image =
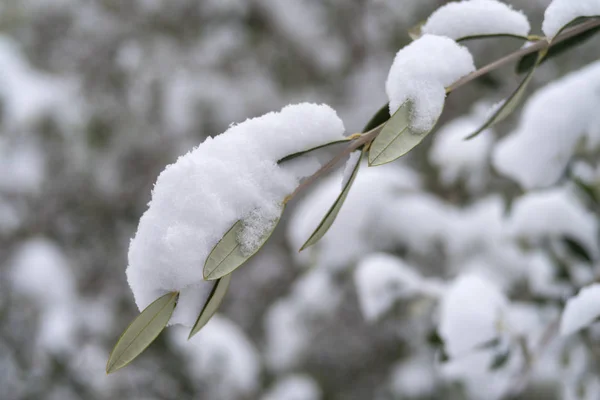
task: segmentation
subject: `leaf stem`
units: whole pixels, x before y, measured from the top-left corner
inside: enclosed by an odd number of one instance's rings
[[[526,55],[542,50],[547,49],[563,41],[594,28],[600,26],[600,18],[594,18],[573,27],[566,29],[550,41],[544,37],[540,37],[539,40],[526,47],[520,49],[484,66],[458,80],[447,88],[445,92],[449,93],[473,80],[505,65],[517,60]],[[365,145],[369,145],[378,135],[387,121],[386,121],[369,131],[359,136],[355,134],[350,136],[351,143],[326,164],[313,174],[306,179],[289,195],[285,199],[286,203],[304,189],[309,186],[321,176],[332,168],[340,161],[352,152]]]

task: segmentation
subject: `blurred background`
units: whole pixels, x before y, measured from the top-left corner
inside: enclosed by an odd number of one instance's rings
[[[206,138],[223,132],[230,125],[301,100],[328,104],[338,111],[349,132],[357,132],[386,101],[384,82],[396,51],[411,41],[406,31],[446,1],[422,0],[129,0],[0,0],[0,398],[5,399],[145,399],[293,399],[297,400],[380,399],[472,399],[462,385],[434,378],[418,366],[408,371],[399,367],[411,351],[403,306],[395,310],[396,317],[367,322],[360,310],[354,283],[347,271],[324,277],[306,276],[320,265],[298,258],[289,219],[302,199],[295,202],[266,247],[235,275],[220,313],[195,340],[187,343],[176,327],[168,328],[146,352],[125,369],[107,377],[104,366],[117,337],[138,313],[126,281],[127,249],[160,170]],[[491,175],[480,177],[486,185],[444,185],[429,156],[430,139],[403,160],[439,199],[460,204],[492,189],[513,194],[515,185]],[[493,103],[512,91],[519,79],[511,66],[464,86],[450,96],[441,123],[469,112],[480,98]],[[594,58],[589,43],[544,65],[534,77],[536,87]],[[509,39],[469,43],[478,67],[523,45]],[[430,275],[446,275],[439,250],[430,247],[427,256],[414,256],[413,262]],[[515,0],[510,3],[527,14],[537,34],[547,0]],[[410,254],[410,240],[401,247],[387,246],[392,254]],[[510,119],[497,132],[498,137],[511,129]],[[414,328],[426,337],[430,326]],[[350,257],[344,261],[349,269],[357,260]],[[523,398],[554,398],[544,393]],[[341,244],[338,252],[349,251]]]

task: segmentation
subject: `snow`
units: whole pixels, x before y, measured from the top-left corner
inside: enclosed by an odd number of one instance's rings
[[[578,242],[594,256],[598,255],[599,251],[597,243],[598,223],[593,213],[585,209],[575,194],[566,188],[554,188],[543,191],[530,192],[515,200],[510,215],[507,227],[508,233],[516,237],[535,241],[541,238],[558,238],[567,237]]]
[[[351,177],[353,171],[360,160],[362,151],[355,151],[351,153],[345,165],[343,172],[342,183],[341,187],[344,188],[349,181]]]
[[[491,150],[494,140],[493,131],[488,128],[472,139],[465,140],[466,136],[478,130],[484,122],[482,106],[476,106],[472,114],[455,119],[442,126],[435,134],[428,156],[430,162],[438,168],[441,182],[445,185],[453,185],[463,178],[467,188],[472,191],[482,190],[488,180],[488,166]]]
[[[528,36],[530,29],[530,25],[526,16],[520,11],[514,10],[511,6],[495,0],[468,0],[456,2],[451,2],[439,8],[428,18],[421,31],[425,34],[431,34],[445,36],[455,40],[473,36],[506,34],[520,36]]]
[[[433,357],[418,356],[394,365],[390,374],[390,387],[396,398],[425,398],[433,392],[436,386],[435,382],[437,377],[434,374],[434,362]]]
[[[62,251],[52,242],[44,238],[35,238],[27,241],[17,249],[11,260],[11,279],[13,287],[19,291],[38,300],[41,305],[50,305],[54,303],[63,303],[71,301],[75,295],[75,282],[73,274],[69,269],[69,263]]]
[[[562,335],[569,335],[578,331],[586,327],[595,321],[600,315],[600,283],[595,283],[585,287],[575,296],[570,298],[567,302],[562,315],[561,320],[560,331]]]
[[[0,169],[4,171],[10,171],[10,173],[0,175],[0,189],[5,193],[28,194],[34,194],[38,193],[42,187],[45,177],[45,166],[46,156],[34,141],[20,135],[8,136],[9,135],[0,137]]]
[[[187,360],[193,376],[211,383],[203,386],[214,392],[210,398],[250,398],[257,388],[260,375],[260,360],[258,352],[240,328],[228,319],[217,313],[200,332],[188,341],[187,337],[189,333],[186,329],[175,330],[171,331],[170,339],[175,348],[180,350]]]
[[[418,175],[398,162],[373,168],[364,169],[359,172],[349,193],[336,219],[325,236],[317,243],[304,251],[295,254],[299,263],[307,265],[316,260],[320,267],[335,270],[347,269],[363,255],[371,251],[382,250],[390,243],[390,235],[384,230],[374,231],[373,227],[379,224],[372,221],[389,220],[392,215],[387,208],[399,194],[416,190],[420,185]],[[340,176],[335,174],[319,182],[313,189],[298,205],[292,213],[288,227],[287,236],[291,247],[299,249],[317,226],[340,192]],[[341,247],[345,251],[338,251]]]
[[[293,374],[280,379],[275,383],[261,399],[262,400],[320,400],[322,397],[322,393],[320,388],[314,379],[307,375],[301,374]]]
[[[154,187],[148,209],[141,218],[137,233],[130,243],[127,277],[140,311],[161,295],[170,291],[180,291],[180,299],[170,322],[192,326],[213,284],[203,280],[203,266],[209,253],[231,226],[238,220],[243,220],[248,229],[244,229],[239,239],[243,250],[253,251],[263,232],[269,229],[280,214],[282,200],[296,188],[301,178],[313,173],[319,165],[311,154],[296,161],[292,169],[276,162],[287,155],[325,143],[343,138],[344,127],[334,110],[325,105],[303,103],[283,108],[281,112],[267,114],[230,127],[224,134],[206,140],[199,146],[181,157],[160,174]],[[297,168],[303,162],[307,162],[308,168]]]
[[[432,35],[424,35],[398,51],[390,70],[386,84],[386,91],[388,95],[391,116],[404,103],[408,100],[412,101],[411,129],[420,132],[427,132],[434,126],[443,109],[446,93],[445,88],[453,83],[463,76],[475,70],[473,58],[467,49],[459,45],[451,39],[445,37]]]
[[[551,186],[560,179],[577,148],[582,143],[589,147],[599,140],[600,130],[594,127],[598,124],[597,108],[600,101],[600,60],[547,85],[538,91],[527,101],[517,127],[511,134],[498,142],[493,152],[492,161],[495,168],[502,174],[516,181],[525,189]]]
[[[310,346],[315,331],[322,328],[322,321],[330,317],[338,306],[341,299],[340,290],[335,285],[331,276],[322,269],[312,269],[295,283],[290,294],[274,303],[266,313],[264,321],[264,328],[267,341],[266,354],[268,365],[275,370],[286,370],[292,368],[300,362],[303,356]]]
[[[362,313],[366,320],[371,322],[376,320],[389,310],[397,300],[409,298],[421,294],[439,295],[443,290],[441,284],[430,283],[417,273],[414,267],[407,264],[400,258],[384,253],[372,253],[359,262],[354,273],[354,280]]]
[[[77,323],[75,311],[76,301],[76,284],[73,274],[69,268],[69,262],[59,247],[51,241],[41,237],[28,240],[18,247],[10,262],[10,279],[15,290],[33,299],[41,310],[37,339],[39,345],[43,348],[55,353],[67,351],[73,347],[75,328]]]
[[[0,34],[0,79],[0,98],[3,104],[3,113],[9,126],[25,125],[37,121],[42,117],[51,114],[56,115],[64,122],[74,120],[80,111],[79,101],[75,101],[75,87],[72,82],[34,69],[29,63],[16,42],[9,37]]]
[[[542,26],[542,30],[548,38],[553,38],[563,27],[577,18],[582,17],[587,17],[600,16],[600,0],[553,0],[544,13],[544,20]]]
[[[445,342],[445,349],[451,358],[465,355],[479,346],[498,337],[500,325],[509,303],[507,299],[494,283],[475,274],[465,274],[457,278],[449,287],[442,299],[440,305],[440,320],[438,332]]]

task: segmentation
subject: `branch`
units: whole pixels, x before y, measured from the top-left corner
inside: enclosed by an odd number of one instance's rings
[[[458,80],[447,88],[445,92],[449,93],[471,81],[503,66],[517,60],[526,55],[548,48],[596,27],[600,26],[600,18],[595,18],[565,30],[549,42],[547,38],[543,38],[527,47],[518,50],[482,67]],[[387,121],[386,121],[370,131],[360,135],[354,140],[343,150],[316,172],[301,183],[284,201],[285,204],[292,198],[337,164],[341,160],[360,147],[371,143],[378,135]]]
[[[447,88],[448,93],[467,83],[496,69],[517,60],[526,55],[537,52],[541,50],[549,48],[570,38],[578,35],[595,27],[600,26],[600,18],[590,20],[571,28],[564,30],[561,34],[557,36],[550,42],[545,38],[539,40],[527,47],[522,48],[479,69],[463,77]]]

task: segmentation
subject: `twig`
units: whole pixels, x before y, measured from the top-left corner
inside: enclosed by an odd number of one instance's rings
[[[446,89],[447,93],[451,92],[473,80],[520,58],[526,55],[537,52],[541,50],[549,48],[570,38],[578,35],[593,28],[600,26],[600,18],[595,18],[570,28],[566,29],[549,42],[545,37],[527,47],[518,50],[482,67],[458,80]],[[387,121],[369,131],[359,136],[331,160],[312,175],[302,182],[283,202],[286,203],[300,192],[333,167],[346,156],[363,145],[367,145],[373,141],[380,132]]]
[[[557,36],[550,42],[545,38],[534,43],[527,47],[522,48],[483,67],[465,76],[457,81],[447,88],[447,92],[450,92],[463,85],[477,78],[518,59],[524,56],[553,46],[568,39],[600,25],[600,18],[596,19],[592,19],[583,23],[568,29],[564,30],[561,34]]]

